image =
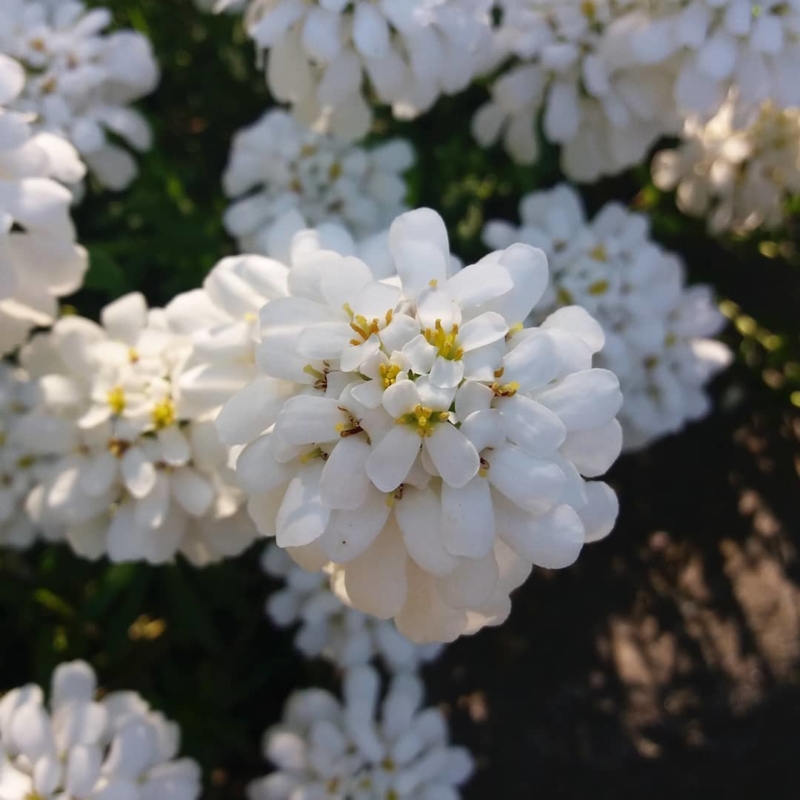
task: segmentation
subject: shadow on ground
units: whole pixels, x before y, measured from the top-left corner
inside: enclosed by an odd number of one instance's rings
[[[443,699],[451,710],[455,737],[475,750],[481,767],[465,797],[473,799],[585,798],[764,797],[797,799],[800,785],[800,567],[797,556],[800,509],[798,486],[800,419],[784,409],[757,413],[740,409],[721,414],[639,456],[624,457],[610,476],[621,495],[622,514],[616,531],[607,541],[586,549],[575,567],[556,573],[541,571],[516,595],[512,617],[505,626],[453,645],[443,662],[431,670],[431,696]]]

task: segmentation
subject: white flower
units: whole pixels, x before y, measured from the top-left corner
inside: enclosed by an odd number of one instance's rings
[[[377,620],[345,604],[330,588],[330,568],[316,573],[308,572],[295,564],[286,552],[271,543],[265,550],[262,559],[262,566],[267,575],[285,580],[285,587],[274,593],[267,599],[266,612],[273,623],[281,627],[300,624],[294,644],[307,658],[321,656],[343,669],[366,664],[376,657],[392,672],[416,671],[421,664],[434,660],[443,651],[440,644],[415,645],[402,635],[390,621]]]
[[[716,234],[727,231],[745,233],[760,227],[775,228],[785,222],[785,200],[800,191],[800,112],[795,110],[782,111],[767,102],[753,123],[738,128],[735,121],[735,103],[732,97],[705,126],[697,117],[688,120],[683,133],[684,140],[676,149],[662,151],[655,156],[652,169],[655,184],[665,191],[677,190],[677,206],[686,214],[706,218],[709,230]]]
[[[277,771],[250,784],[247,791],[248,800],[293,800],[297,798],[328,798],[332,800],[376,800],[381,797],[402,800],[445,798],[456,800],[460,797],[459,787],[466,783],[473,771],[473,760],[466,749],[449,745],[447,724],[442,712],[435,708],[422,709],[423,685],[417,677],[407,674],[394,677],[379,710],[380,678],[369,666],[352,669],[345,677],[342,703],[326,691],[313,689],[297,692],[288,699],[282,723],[267,731],[264,740],[264,755],[277,767]]]
[[[339,136],[353,140],[363,137],[370,128],[372,113],[364,96],[369,89],[380,102],[392,105],[395,115],[409,118],[429,109],[440,95],[457,93],[468,85],[481,61],[489,36],[489,0],[355,0],[252,0],[247,13],[248,31],[258,47],[268,51],[267,79],[271,93],[280,101],[291,104],[293,112],[304,124],[325,127]]]
[[[588,223],[578,193],[564,184],[552,190],[528,195],[520,202],[521,227],[498,221],[487,224],[483,237],[489,247],[500,247],[511,241],[522,241],[544,249],[549,259],[554,283],[536,317],[573,303],[587,309],[603,326],[606,346],[596,355],[596,363],[614,371],[619,376],[625,402],[620,413],[626,449],[640,448],[662,436],[679,431],[688,422],[708,414],[709,402],[704,391],[705,382],[732,360],[728,348],[711,338],[723,327],[723,319],[714,304],[709,286],[685,286],[684,268],[678,257],[661,249],[650,237],[647,217],[629,212],[617,203],[609,203]],[[573,312],[567,307],[551,315],[550,319]]]
[[[57,313],[57,298],[71,293],[81,286],[87,267],[87,255],[83,248],[75,243],[75,232],[70,215],[71,192],[49,178],[65,178],[80,175],[80,162],[70,146],[44,134],[32,137],[26,117],[7,108],[17,97],[24,83],[24,72],[16,61],[0,53],[0,354],[9,353],[21,344],[33,326],[50,324]]]
[[[675,85],[676,102],[683,112],[697,114],[707,119],[717,112],[731,89],[735,89],[737,110],[741,113],[757,110],[763,101],[770,100],[780,108],[800,107],[800,82],[796,79],[800,68],[800,1],[788,0],[658,0],[648,22],[636,35],[633,46],[642,58],[651,64],[669,57],[679,68]]]
[[[26,509],[28,494],[46,467],[41,458],[27,449],[21,439],[18,428],[18,423],[36,402],[35,388],[22,370],[0,362],[0,545],[16,548],[30,547],[36,537],[37,532]]]
[[[413,148],[404,140],[394,139],[369,149],[357,147],[328,135],[317,134],[303,126],[282,110],[270,110],[254,125],[238,132],[234,137],[229,163],[223,178],[226,195],[236,200],[224,217],[225,228],[236,237],[242,252],[268,253],[267,241],[271,227],[289,210],[296,209],[311,227],[324,223],[341,224],[359,239],[385,229],[394,218],[405,210],[404,201],[406,189],[402,174],[414,164]]]
[[[201,791],[199,766],[191,759],[176,759],[181,737],[178,726],[151,709],[137,693],[116,691],[96,700],[96,676],[86,662],[77,661],[59,665],[53,675],[49,703],[45,704],[43,691],[37,685],[27,685],[9,692],[0,701],[0,796],[5,800],[143,800],[168,797],[172,800],[197,800]]]
[[[195,413],[184,407],[178,386],[181,369],[191,354],[191,341],[170,331],[163,310],[148,311],[143,296],[132,293],[104,308],[101,326],[79,317],[61,318],[49,334],[38,336],[23,350],[22,361],[37,383],[42,399],[19,426],[25,444],[35,452],[51,457],[47,477],[37,486],[29,506],[37,524],[61,523],[66,538],[78,554],[94,559],[106,554],[114,561],[145,560],[155,563],[170,561],[179,551],[197,565],[240,553],[256,537],[228,467],[229,451],[217,438],[212,413]]]
[[[575,181],[593,181],[604,175],[614,174],[641,161],[658,137],[677,128],[670,70],[661,65],[648,67],[633,46],[634,35],[647,21],[647,11],[632,2],[561,0],[502,0],[503,19],[495,40],[496,60],[512,56],[514,60],[491,84],[491,100],[477,111],[472,123],[474,136],[485,147],[501,138],[509,154],[520,163],[533,163],[540,157],[536,131],[539,114],[543,113],[543,132],[548,141],[562,145],[561,164],[563,172]]]
[[[616,502],[608,487],[589,491],[576,466],[589,431],[609,429],[608,443],[594,451],[593,478],[613,462],[620,449],[614,417],[621,403],[617,379],[608,371],[591,369],[591,355],[603,344],[598,325],[584,312],[549,320],[545,329],[523,329],[521,325],[547,286],[547,264],[541,252],[524,245],[512,246],[454,274],[445,225],[434,211],[423,209],[400,216],[389,231],[388,250],[399,275],[382,279],[358,258],[320,249],[293,263],[287,279],[288,296],[272,300],[262,308],[257,380],[229,401],[216,423],[225,442],[247,445],[236,462],[240,485],[250,495],[249,510],[262,534],[276,538],[302,566],[317,570],[334,561],[334,589],[356,608],[382,618],[395,617],[400,631],[415,641],[443,641],[504,619],[509,610],[508,594],[526,578],[532,564],[557,568],[574,562],[585,540],[607,534],[613,523]],[[604,518],[593,516],[602,504]]]
[[[80,0],[0,0],[0,50],[19,61],[27,73],[24,88],[12,107],[35,116],[35,127],[62,137],[76,147],[101,184],[112,189],[123,189],[134,179],[137,169],[130,152],[114,143],[111,137],[117,137],[137,151],[148,150],[152,142],[149,123],[130,104],[153,90],[158,81],[159,73],[149,41],[132,29],[103,34],[111,19],[111,12],[104,8],[87,9]]]

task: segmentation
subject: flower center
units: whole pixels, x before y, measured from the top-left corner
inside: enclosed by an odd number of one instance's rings
[[[393,309],[388,309],[382,322],[379,318],[368,319],[362,315],[355,315],[348,303],[342,307],[351,319],[350,326],[359,338],[350,339],[350,344],[354,346],[358,346],[367,341],[372,335],[376,335],[393,320]]]
[[[107,402],[111,409],[114,415],[119,415],[123,413],[126,407],[126,399],[124,390],[121,386],[117,386],[108,391],[107,396]]]
[[[447,360],[454,361],[460,360],[463,355],[463,349],[458,346],[457,339],[459,328],[457,324],[452,325],[450,332],[447,332],[443,327],[441,321],[437,319],[435,323],[434,329],[427,328],[423,333],[427,342],[436,348],[439,356]]]
[[[151,418],[156,430],[161,430],[174,424],[176,420],[176,412],[174,404],[172,400],[168,398],[161,401],[155,405],[151,414]]]
[[[402,371],[400,366],[392,364],[381,364],[379,369],[383,385],[385,389],[396,383],[397,377],[400,373]]]
[[[418,404],[413,411],[396,419],[396,424],[404,424],[415,428],[419,436],[423,438],[431,436],[437,423],[446,422],[449,418],[449,411],[437,412],[427,407]]]

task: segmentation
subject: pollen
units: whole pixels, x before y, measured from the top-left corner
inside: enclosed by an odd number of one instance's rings
[[[379,369],[384,389],[387,388],[396,383],[397,378],[401,371],[401,367],[397,365],[393,365],[381,364]]]
[[[151,418],[156,430],[161,430],[174,424],[176,420],[176,413],[175,406],[172,400],[168,398],[161,401],[155,405],[151,414]]]
[[[585,0],[581,3],[580,8],[581,12],[587,19],[591,21],[595,19],[597,10],[595,3],[591,0]]]
[[[589,285],[587,290],[590,295],[595,296],[600,296],[604,294],[608,291],[609,287],[609,282],[606,280],[599,280]]]
[[[110,440],[108,444],[108,451],[116,458],[122,458],[130,447],[130,443],[124,440],[115,438]]]
[[[135,364],[139,362],[140,356],[136,348],[130,347],[128,350],[128,359],[131,364]]]
[[[518,391],[520,386],[518,382],[513,381],[504,384],[500,384],[496,382],[492,384],[491,388],[495,396],[500,397],[513,397]]]
[[[354,346],[358,346],[364,343],[373,335],[378,335],[382,329],[392,321],[394,313],[392,309],[387,310],[383,322],[379,318],[374,318],[370,321],[362,315],[354,315],[349,310],[349,306],[345,305],[344,309],[351,317],[350,328],[360,337],[350,340],[350,344]]]
[[[556,295],[559,303],[565,305],[569,305],[573,303],[573,298],[571,293],[565,288],[562,287],[557,290]]]
[[[601,242],[589,251],[589,255],[595,260],[601,262],[608,262],[608,254],[606,248]]]
[[[396,424],[403,424],[411,426],[415,428],[420,437],[425,438],[433,435],[436,423],[448,420],[448,412],[437,412],[427,407],[418,404],[411,413],[406,414],[396,420]]]
[[[111,409],[114,415],[119,415],[123,413],[126,407],[126,399],[124,390],[121,386],[117,386],[108,391],[107,396],[107,402]]]
[[[458,346],[457,339],[459,328],[457,324],[454,324],[448,333],[442,326],[441,320],[437,319],[435,325],[434,329],[427,328],[423,333],[427,342],[436,348],[439,356],[447,360],[454,361],[460,360],[463,355],[463,349]]]

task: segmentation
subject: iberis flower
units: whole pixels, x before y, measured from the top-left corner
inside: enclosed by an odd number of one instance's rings
[[[62,526],[63,535],[79,554],[93,559],[107,554],[112,561],[145,560],[155,563],[170,561],[179,551],[197,565],[240,553],[256,536],[242,506],[244,499],[228,467],[229,451],[217,439],[212,412],[196,414],[184,406],[178,386],[181,368],[191,356],[191,340],[170,330],[164,310],[148,310],[141,294],[130,294],[103,309],[101,326],[80,317],[63,317],[49,333],[35,337],[23,351],[22,360],[40,392],[40,402],[25,416],[23,442],[33,452],[50,457],[51,464],[28,504],[37,526]]]
[[[316,571],[332,561],[334,588],[356,608],[382,618],[394,617],[401,632],[415,641],[442,641],[504,619],[509,610],[508,594],[526,578],[532,564],[557,568],[573,563],[585,541],[608,534],[616,515],[616,499],[604,483],[587,484],[581,476],[587,458],[593,463],[586,475],[599,476],[619,454],[616,415],[622,401],[616,376],[590,365],[604,338],[596,322],[578,308],[550,318],[538,329],[522,325],[546,288],[549,273],[543,252],[526,245],[514,245],[456,272],[443,222],[435,212],[425,208],[400,216],[389,229],[388,248],[397,275],[380,279],[363,260],[324,249],[292,266],[287,279],[288,295],[268,302],[260,312],[257,391],[244,390],[231,399],[216,422],[225,443],[245,446],[236,467],[240,485],[250,494],[249,510],[261,533],[273,537],[303,566]],[[609,446],[597,449],[596,438],[607,430]]]
[[[779,227],[786,220],[786,200],[800,191],[800,112],[796,109],[783,111],[768,103],[763,105],[754,122],[737,127],[734,102],[732,97],[706,125],[695,117],[687,120],[682,137],[683,141],[677,148],[657,153],[652,166],[653,180],[661,190],[675,190],[678,207],[688,215],[706,218],[709,230],[716,234],[727,231],[745,233],[761,227],[772,229]]]
[[[36,129],[58,135],[75,146],[100,183],[110,189],[124,189],[137,173],[136,162],[128,150],[114,143],[114,139],[123,141],[136,151],[149,150],[152,138],[149,123],[129,104],[154,90],[160,74],[149,41],[139,33],[129,30],[102,33],[111,22],[111,10],[104,8],[87,9],[81,0],[0,0],[0,50],[21,63],[26,75],[23,89],[12,105],[14,109],[34,116]]]
[[[297,692],[288,699],[282,722],[267,731],[264,738],[264,754],[278,770],[250,784],[247,791],[248,800],[293,800],[297,798],[328,798],[332,800],[370,800],[384,797],[394,800],[435,799],[459,800],[459,788],[467,782],[473,772],[473,760],[467,749],[450,745],[446,718],[438,708],[422,708],[424,689],[418,677],[407,674],[392,678],[384,700],[380,702],[381,687],[378,673],[369,667],[358,667],[345,674],[342,702],[325,690],[313,689]]]
[[[0,354],[9,353],[23,343],[32,327],[50,325],[57,312],[57,298],[72,293],[81,286],[87,267],[86,251],[75,242],[75,231],[70,215],[71,193],[54,180],[75,181],[83,175],[83,167],[71,145],[47,134],[33,135],[27,116],[11,110],[25,83],[24,69],[15,61],[0,53]]]
[[[238,132],[234,137],[229,161],[223,180],[225,193],[236,200],[225,214],[224,223],[229,233],[236,237],[241,251],[248,253],[268,253],[268,239],[272,228],[287,211],[295,209],[311,227],[325,223],[342,225],[359,239],[385,229],[393,219],[405,210],[404,199],[407,190],[402,174],[414,164],[413,148],[403,139],[394,139],[371,148],[358,147],[329,135],[318,134],[305,127],[283,110],[269,110],[257,123]]]
[[[526,196],[520,203],[521,227],[498,221],[487,224],[483,237],[489,247],[501,247],[510,241],[523,241],[545,250],[551,264],[552,287],[536,317],[574,303],[588,310],[604,328],[605,346],[595,361],[618,374],[625,400],[620,414],[626,449],[641,448],[658,438],[681,430],[687,422],[706,416],[710,407],[704,384],[732,360],[728,348],[711,338],[722,328],[724,320],[715,305],[710,286],[685,286],[684,266],[676,255],[667,252],[650,239],[647,217],[629,212],[617,203],[609,203],[589,222],[586,218],[579,195],[565,184],[552,190]],[[564,307],[553,316],[570,311]]]
[[[662,65],[646,65],[633,44],[635,34],[650,20],[646,11],[634,2],[563,0],[499,0],[503,18],[495,37],[495,62],[505,65],[491,85],[491,100],[479,109],[473,120],[473,134],[484,147],[501,139],[507,151],[519,163],[531,164],[539,159],[537,128],[541,112],[543,133],[548,141],[562,145],[561,166],[564,173],[575,181],[593,181],[639,163],[659,136],[678,128],[671,71]]]
[[[266,604],[266,614],[274,624],[280,627],[300,625],[294,640],[296,648],[305,656],[311,658],[320,656],[341,668],[349,668],[366,664],[376,658],[392,672],[417,671],[421,664],[433,661],[443,651],[440,644],[415,645],[400,633],[391,621],[376,619],[347,605],[330,588],[331,567],[316,573],[308,572],[294,562],[285,550],[272,543],[265,549],[262,559],[262,567],[269,576],[280,579],[285,583],[284,587],[270,595]]]
[[[35,405],[36,399],[35,387],[28,379],[24,371],[5,362],[0,364],[0,545],[5,547],[22,548],[30,546],[36,538],[37,532],[26,509],[28,495],[46,467],[42,459],[25,447],[22,427],[26,413]]]
[[[800,82],[796,79],[800,68],[800,2],[794,0],[655,0],[645,23],[637,32],[631,43],[644,63],[671,63],[677,67],[674,94],[676,103],[683,113],[698,115],[706,120],[717,113],[732,89],[736,97],[736,112],[742,116],[756,111],[762,103],[769,101],[781,109],[800,106]]]
[[[169,797],[173,800],[198,800],[201,791],[199,766],[191,759],[176,759],[180,742],[179,727],[152,709],[134,692],[114,692],[97,699],[96,676],[88,664],[77,661],[59,665],[53,673],[49,703],[45,703],[44,694],[40,687],[31,684],[9,691],[0,701],[0,796],[5,800],[147,800]]]
[[[294,115],[306,125],[327,129],[344,139],[361,139],[370,129],[372,113],[365,96],[373,93],[379,102],[391,105],[396,116],[410,118],[430,108],[440,95],[458,93],[470,83],[487,47],[490,31],[489,0],[355,0],[251,0],[246,14],[247,30],[257,46],[267,52],[266,76],[270,91],[279,101],[290,104]]]

